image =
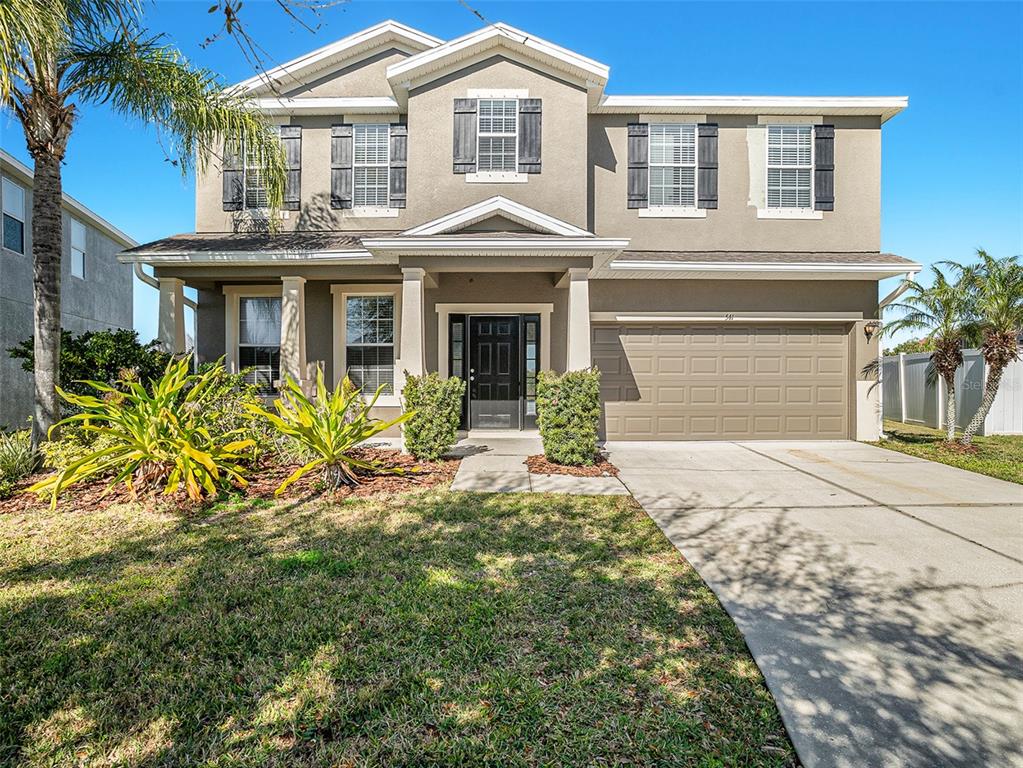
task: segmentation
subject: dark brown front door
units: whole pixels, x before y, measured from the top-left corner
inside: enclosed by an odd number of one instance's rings
[[[520,356],[520,316],[475,316],[469,318],[470,329],[469,368],[469,420],[471,429],[521,429],[520,383],[521,379]]]

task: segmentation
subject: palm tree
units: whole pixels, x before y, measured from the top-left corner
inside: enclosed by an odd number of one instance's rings
[[[220,156],[226,138],[239,141],[262,166],[270,208],[280,207],[286,171],[278,135],[266,118],[250,109],[241,96],[225,90],[214,72],[192,65],[160,35],[147,31],[138,0],[0,0],[0,106],[9,109],[21,123],[35,171],[31,227],[34,277],[34,342],[35,408],[32,433],[33,447],[38,447],[60,415],[55,385],[59,383],[62,165],[81,102],[104,104],[122,116],[155,125],[170,160],[179,166],[183,174]]]
[[[981,427],[995,399],[1005,368],[1020,356],[1018,337],[1023,326],[1023,267],[1018,256],[995,258],[982,249],[978,249],[979,264],[963,268],[963,279],[970,285],[983,338],[981,349],[987,368],[984,393],[977,411],[965,429],[961,441],[968,446]]]
[[[932,345],[931,360],[936,371],[946,384],[946,432],[948,442],[955,440],[956,408],[955,374],[963,362],[962,347],[976,337],[976,328],[973,322],[972,294],[966,287],[963,276],[951,283],[938,265],[932,265],[934,278],[931,285],[926,287],[913,280],[907,280],[907,296],[900,302],[889,306],[902,312],[901,316],[884,324],[883,333],[890,334],[903,330],[927,330]]]

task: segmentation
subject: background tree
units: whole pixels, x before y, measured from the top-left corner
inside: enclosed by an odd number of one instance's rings
[[[963,360],[962,347],[977,338],[976,326],[973,320],[973,297],[964,276],[950,283],[938,265],[931,267],[934,276],[932,284],[926,287],[914,280],[907,281],[908,289],[902,301],[889,306],[894,310],[902,312],[901,316],[884,324],[883,332],[890,335],[903,330],[928,330],[931,344],[931,360],[937,373],[946,383],[946,428],[948,441],[955,440],[956,406],[955,375]]]
[[[915,353],[932,352],[934,348],[932,340],[928,337],[924,337],[917,339],[911,339],[901,342],[893,347],[884,349],[884,356],[895,355],[902,353],[911,354]]]
[[[251,110],[240,95],[226,91],[215,72],[191,65],[165,38],[146,29],[141,5],[134,0],[0,0],[0,105],[10,110],[21,124],[35,168],[31,227],[33,264],[35,404],[32,437],[33,447],[38,447],[59,417],[59,402],[55,388],[60,379],[60,277],[62,229],[62,190],[61,167],[81,102],[107,104],[116,114],[155,125],[166,152],[185,174],[197,164],[200,170],[221,154],[225,136],[238,138],[248,155],[262,167],[269,207],[280,207],[286,171],[277,131],[265,117]]]
[[[1018,256],[994,258],[980,248],[977,253],[980,260],[978,264],[962,268],[963,280],[969,286],[982,334],[981,352],[987,365],[984,394],[977,411],[965,429],[961,441],[968,446],[981,427],[996,397],[1005,368],[1020,356],[1019,335],[1023,327],[1023,267]]]

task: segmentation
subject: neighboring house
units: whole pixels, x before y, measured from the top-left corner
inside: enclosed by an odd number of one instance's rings
[[[161,282],[161,336],[172,349],[184,351],[183,287],[198,291],[198,355],[210,361],[224,356],[232,369],[252,367],[269,388],[284,373],[307,380],[318,362],[335,382],[346,373],[369,390],[386,385],[381,411],[396,410],[404,371],[467,377],[466,427],[517,430],[535,425],[535,371],[600,367],[604,434],[613,439],[876,438],[878,431],[878,390],[865,370],[877,357],[878,280],[920,268],[906,259],[880,252],[881,125],[907,105],[906,98],[619,96],[604,94],[609,67],[501,23],[446,42],[394,22],[384,22],[237,85],[278,121],[290,168],[280,235],[266,235],[265,193],[242,148],[232,147],[196,181],[196,231],[129,249],[121,259],[151,264]]]
[[[3,237],[0,255],[0,427],[22,427],[33,412],[34,393],[33,376],[21,369],[21,361],[11,359],[6,350],[33,336],[33,267],[31,225],[33,170],[0,149],[1,202],[3,215]],[[133,239],[65,193],[63,200],[63,234],[61,280],[61,326],[75,333],[133,327],[133,280],[131,268],[118,262],[116,254],[125,248],[138,245]]]

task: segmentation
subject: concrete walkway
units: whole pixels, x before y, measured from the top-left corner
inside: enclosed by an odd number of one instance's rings
[[[804,766],[1023,766],[1023,490],[1020,486],[855,442],[777,443],[620,443],[607,446],[626,486],[714,590],[742,632],[773,694]]]
[[[505,437],[469,438],[461,440],[450,453],[463,458],[451,487],[454,491],[559,493],[577,495],[628,495],[628,491],[616,477],[577,477],[565,475],[531,474],[525,463],[526,457],[544,452],[539,437]]]

